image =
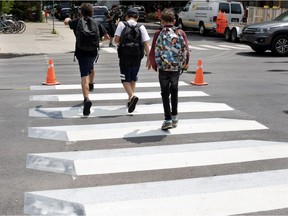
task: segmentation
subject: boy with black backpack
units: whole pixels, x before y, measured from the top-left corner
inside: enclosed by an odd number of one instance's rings
[[[144,52],[147,56],[149,53],[149,42],[150,38],[146,29],[144,25],[136,24],[139,17],[139,12],[135,8],[131,8],[127,10],[126,17],[126,21],[122,21],[118,23],[117,28],[115,34],[115,42],[119,44],[117,49],[118,53],[120,70],[120,75],[122,84],[128,95],[128,101],[127,105],[129,114],[133,112],[138,101],[138,96],[134,95],[137,79],[138,81],[138,74],[140,67],[142,58],[144,57]],[[149,63],[149,59],[147,58],[146,66],[148,67]]]
[[[64,24],[67,25],[73,30],[76,37],[75,55],[78,61],[80,70],[81,80],[81,84],[84,101],[83,115],[86,116],[90,114],[90,110],[92,103],[89,98],[89,91],[93,91],[94,87],[93,81],[95,73],[94,70],[94,62],[96,62],[98,57],[99,42],[100,38],[105,37],[105,39],[109,39],[107,32],[103,26],[98,22],[93,19],[92,20],[93,8],[90,4],[86,3],[82,3],[81,8],[80,18],[72,20],[69,18],[64,19]]]
[[[162,130],[167,130],[177,126],[178,122],[178,83],[180,74],[183,70],[187,70],[189,63],[189,51],[187,39],[185,32],[182,30],[174,27],[175,19],[174,11],[171,9],[165,9],[161,14],[161,21],[163,29],[155,32],[149,56],[150,62],[148,69],[152,68],[159,73],[158,77],[161,89],[161,93],[165,119],[162,125]],[[171,110],[170,107],[170,94],[171,96]]]

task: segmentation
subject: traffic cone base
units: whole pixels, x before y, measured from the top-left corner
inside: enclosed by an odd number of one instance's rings
[[[42,82],[42,85],[58,85],[61,83],[56,80],[56,78],[54,68],[53,60],[51,59],[50,58],[47,72],[46,82]]]
[[[204,85],[208,85],[208,83],[204,82],[204,79],[202,66],[202,62],[203,61],[199,60],[198,61],[196,72],[196,75],[194,81],[191,82],[191,84],[199,86]]]

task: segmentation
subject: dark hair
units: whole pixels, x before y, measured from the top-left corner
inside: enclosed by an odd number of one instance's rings
[[[91,4],[87,3],[82,3],[81,6],[81,12],[84,17],[92,17],[93,12],[93,8]]]
[[[139,16],[136,14],[127,14],[128,19],[129,18],[132,18],[137,19]]]
[[[173,23],[175,20],[175,15],[173,9],[164,9],[161,14],[161,20],[165,21],[163,22]]]

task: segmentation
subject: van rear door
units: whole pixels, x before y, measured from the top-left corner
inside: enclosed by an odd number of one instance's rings
[[[241,3],[232,3],[230,4],[231,8],[231,18],[230,22],[242,22],[244,14],[244,9]]]

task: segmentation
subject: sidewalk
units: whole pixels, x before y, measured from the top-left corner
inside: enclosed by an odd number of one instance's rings
[[[48,23],[26,23],[26,31],[21,34],[0,34],[0,54],[6,54],[10,53],[17,54],[32,54],[55,53],[63,53],[70,52],[74,51],[75,43],[75,38],[73,33],[68,26],[65,26],[63,22],[59,22],[58,20],[54,22],[54,27],[58,34],[52,34],[53,24],[52,19],[48,19]]]
[[[75,37],[72,30],[67,26],[65,26],[63,22],[56,19],[54,21],[54,28],[58,34],[52,34],[53,25],[53,21],[51,17],[48,18],[48,23],[26,23],[26,31],[22,34],[0,34],[0,57],[4,54],[17,54],[21,55],[30,54],[40,54],[63,53],[74,52],[75,46]],[[156,29],[160,26],[152,22],[153,23],[144,23],[147,29]]]

